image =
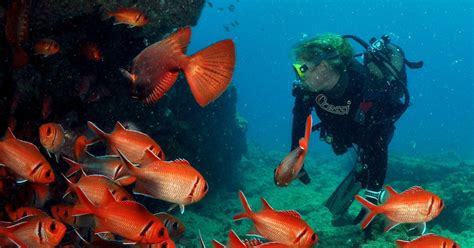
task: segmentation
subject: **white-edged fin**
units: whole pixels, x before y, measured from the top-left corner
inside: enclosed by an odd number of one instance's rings
[[[168,208],[167,212],[168,210],[168,212],[172,210],[178,206],[178,204],[173,204]]]
[[[388,219],[386,219],[386,227],[384,228],[384,232],[387,232],[391,230],[400,224],[401,223],[394,222]]]
[[[23,184],[27,182],[28,180],[22,177],[18,176],[17,176],[15,181],[16,181],[17,184]]]
[[[183,214],[185,210],[185,205],[181,204],[179,206],[180,210],[180,213]]]

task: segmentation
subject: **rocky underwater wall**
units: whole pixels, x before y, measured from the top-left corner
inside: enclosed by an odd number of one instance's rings
[[[238,181],[233,169],[247,148],[246,143],[247,124],[236,112],[237,92],[233,84],[214,102],[203,109],[196,103],[190,91],[186,81],[182,75],[168,93],[154,105],[144,106],[140,101],[130,98],[130,82],[120,73],[119,68],[129,69],[134,57],[147,46],[160,40],[176,28],[196,25],[204,4],[204,0],[116,1],[92,0],[87,1],[67,0],[24,0],[10,1],[2,0],[0,10],[0,16],[5,16],[6,10],[13,4],[19,4],[20,10],[27,14],[25,18],[19,20],[27,23],[27,36],[18,41],[28,55],[29,61],[24,65],[12,69],[13,51],[7,40],[4,28],[0,31],[2,42],[0,53],[2,60],[2,69],[0,73],[0,122],[2,135],[7,126],[12,127],[17,138],[30,141],[39,146],[38,137],[38,128],[42,123],[53,122],[60,123],[64,129],[79,133],[87,131],[86,121],[92,121],[106,132],[111,132],[117,120],[121,122],[128,128],[135,129],[148,134],[158,142],[165,152],[167,160],[185,158],[208,179],[211,188],[217,184],[221,187],[238,187],[232,183]],[[150,20],[146,26],[130,28],[126,25],[114,25],[113,18],[105,19],[107,11],[130,6],[141,9]],[[59,44],[60,50],[56,55],[47,57],[36,55],[33,49],[35,42],[44,38],[52,39]],[[98,61],[88,59],[83,55],[82,46],[95,43],[103,58]],[[6,18],[2,18],[0,25],[4,27]]]

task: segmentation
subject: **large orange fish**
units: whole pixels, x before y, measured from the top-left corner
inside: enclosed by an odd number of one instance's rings
[[[126,186],[131,184],[135,182],[135,178],[132,178],[129,171],[123,163],[119,156],[112,155],[102,156],[95,156],[89,153],[85,153],[83,163],[78,163],[65,157],[62,158],[72,167],[65,174],[68,178],[75,173],[82,170],[87,173],[92,174],[99,174],[105,176],[116,183],[122,186]]]
[[[100,129],[93,123],[89,121],[88,126],[99,138],[104,140],[107,144],[109,149],[113,154],[118,155],[118,150],[120,150],[128,159],[134,163],[141,163],[144,156],[146,150],[150,150],[157,156],[161,159],[165,159],[165,155],[163,151],[159,145],[150,137],[146,134],[138,131],[132,130],[128,130],[119,122],[116,123],[115,128],[113,132],[109,134],[106,133]]]
[[[181,213],[184,213],[184,206],[200,201],[206,195],[209,188],[206,181],[199,171],[193,168],[189,162],[183,159],[179,159],[174,161],[164,161],[155,156],[149,149],[145,153],[144,161],[140,167],[136,167],[119,151],[120,155],[130,172],[136,179],[135,187],[133,189],[134,193],[143,195],[169,202],[178,205]]]
[[[128,201],[133,200],[133,197],[123,188],[106,177],[101,175],[92,175],[88,176],[84,174],[80,177],[78,182],[74,184],[70,183],[70,188],[68,188],[65,194],[68,194],[72,191],[76,191],[77,187],[80,187],[83,192],[94,205],[98,207],[108,204],[109,203],[104,201],[108,198],[105,197],[111,192],[116,202],[117,201]]]
[[[228,237],[228,241],[227,245],[224,245],[215,240],[212,241],[212,243],[214,248],[291,248],[292,246],[287,245],[275,242],[269,242],[265,243],[257,239],[249,240],[244,240],[246,241],[241,240],[233,230],[230,230]]]
[[[42,55],[45,57],[47,57],[56,54],[60,51],[60,48],[59,43],[51,39],[48,39],[44,38],[46,39],[41,39],[35,42],[33,49],[35,52],[35,54]]]
[[[60,222],[51,218],[48,216],[40,215],[35,216],[28,216],[18,220],[13,226],[17,227],[11,232],[7,233],[7,237],[11,239],[14,243],[21,247],[54,247],[58,245],[61,241],[66,231],[66,226]],[[6,227],[0,227],[0,234],[2,234],[2,229]],[[12,229],[12,225],[6,228],[8,229]]]
[[[410,241],[406,241],[398,240],[396,241],[397,247],[402,248],[460,248],[460,245],[458,244],[454,241],[450,239],[432,234],[427,234],[425,235],[420,237],[414,240]]]
[[[27,54],[22,47],[22,45],[28,38],[29,31],[29,27],[28,8],[26,0],[12,0],[9,8],[5,11],[5,39],[7,43],[11,46],[13,53],[13,61],[12,63],[14,67],[20,67],[25,65],[28,63],[29,59]]]
[[[418,186],[412,187],[401,193],[397,193],[393,188],[387,185],[386,188],[390,195],[386,202],[378,206],[373,204],[360,196],[356,195],[355,198],[367,209],[368,213],[361,224],[361,228],[364,230],[377,214],[384,214],[388,221],[388,224],[385,229],[386,232],[401,223],[422,223],[423,225],[427,222],[437,217],[444,207],[443,201],[435,194],[425,190]]]
[[[140,10],[136,8],[121,8],[115,11],[107,11],[107,18],[114,17],[115,19],[114,25],[121,24],[125,24],[132,28],[133,27],[138,27],[146,25],[149,21],[148,17]]]
[[[133,242],[148,243],[160,243],[164,241],[171,242],[167,229],[159,219],[148,211],[143,205],[133,201],[116,202],[111,192],[107,192],[105,202],[110,202],[102,207],[97,207],[91,203],[80,187],[76,187],[76,193],[81,207],[76,206],[73,211],[73,215],[94,214],[96,221],[95,233],[113,233]]]
[[[192,167],[188,161],[181,159],[173,161],[163,161],[154,155],[151,151],[147,150],[144,159],[145,163],[142,163],[140,167],[135,167],[119,150],[119,152],[132,176],[136,178],[136,183],[133,192],[139,194],[166,201],[171,203],[176,204],[180,207],[180,212],[183,213],[185,206],[199,201],[208,193],[208,185],[205,179],[197,170]]]
[[[288,186],[293,180],[297,178],[300,171],[304,163],[304,160],[308,150],[308,145],[312,127],[312,115],[308,115],[306,122],[306,127],[305,136],[299,140],[299,146],[292,151],[280,162],[279,166],[275,169],[274,176],[274,182],[279,186]]]
[[[27,180],[33,182],[48,184],[55,180],[55,176],[49,163],[41,153],[36,146],[31,143],[16,139],[10,129],[7,130],[3,140],[0,140],[0,163],[5,166],[21,178],[20,180]]]
[[[220,41],[206,48],[191,56],[184,55],[190,40],[192,30],[188,27],[178,29],[178,30],[166,38],[149,46],[134,58],[132,71],[130,73],[122,69],[122,73],[132,82],[132,95],[137,98],[143,100],[145,104],[152,104],[157,102],[173,85],[177,79],[179,71],[183,71],[193,94],[198,104],[203,107],[218,98],[225,90],[228,86],[231,80],[235,64],[235,48],[232,40],[226,40]]]
[[[234,216],[233,219],[238,220],[248,218],[254,222],[256,234],[260,235],[269,240],[294,247],[311,247],[317,243],[318,239],[317,235],[312,229],[302,218],[299,213],[293,210],[283,211],[277,211],[273,209],[263,197],[261,198],[263,209],[259,212],[253,212],[248,203],[242,191],[239,191],[239,196],[245,211],[244,213]]]

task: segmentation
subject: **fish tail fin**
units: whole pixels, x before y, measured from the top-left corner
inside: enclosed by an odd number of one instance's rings
[[[66,172],[65,177],[69,178],[69,177],[77,172],[82,170],[82,168],[81,164],[74,161],[64,156],[62,156],[62,158],[66,163],[70,165],[70,169]]]
[[[398,240],[397,239],[396,244],[398,248],[402,248],[406,246],[409,242],[408,241]]]
[[[238,220],[246,218],[250,218],[253,212],[249,205],[247,200],[243,192],[241,191],[239,191],[239,197],[242,203],[243,209],[244,207],[245,212],[234,216],[233,218],[234,220]]]
[[[123,164],[127,167],[127,169],[133,174],[131,175],[135,175],[135,174],[138,170],[130,160],[118,149],[117,148],[117,152],[118,152]]]
[[[227,88],[231,81],[235,65],[235,46],[232,40],[229,39],[220,41],[200,51],[189,58],[189,63],[183,68],[187,80],[193,95],[200,106],[203,107],[218,98]]]
[[[373,219],[378,213],[378,206],[370,202],[364,198],[356,194],[355,199],[360,202],[367,211],[368,212],[361,223],[361,228],[364,229],[368,226]]]
[[[95,124],[90,121],[88,121],[87,124],[90,129],[97,135],[99,139],[106,139],[108,136],[108,134],[103,131],[99,128]]]
[[[300,139],[299,141],[299,145],[303,150],[307,151],[309,140],[311,134],[312,128],[312,118],[311,114],[307,117],[305,130],[305,134],[304,138]]]
[[[13,48],[13,58],[12,65],[16,68],[18,68],[28,64],[29,60],[29,58],[27,54],[24,49],[20,46],[19,45],[14,47]]]

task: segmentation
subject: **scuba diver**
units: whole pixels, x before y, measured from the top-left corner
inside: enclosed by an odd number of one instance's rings
[[[356,151],[357,157],[354,167],[329,198],[325,204],[334,216],[334,221],[341,220],[360,190],[365,189],[364,198],[375,204],[380,204],[383,197],[382,189],[386,175],[388,158],[388,146],[392,139],[395,129],[394,124],[406,110],[409,104],[405,66],[412,68],[419,68],[423,65],[422,61],[414,63],[406,60],[403,51],[390,41],[389,35],[385,35],[378,39],[373,38],[369,44],[354,35],[342,36],[334,34],[328,34],[300,42],[294,47],[293,52],[296,62],[293,66],[297,76],[292,93],[295,98],[293,114],[291,151],[298,146],[298,140],[304,136],[306,118],[314,109],[321,122],[312,127],[320,132],[320,139],[330,144],[336,155],[345,154],[351,147]],[[356,55],[348,39],[353,39],[366,49],[363,53]],[[310,183],[311,179],[303,167],[298,178],[305,184]],[[365,209],[361,211],[352,224],[357,224],[365,216]],[[355,58],[360,55],[364,56],[361,63]]]

